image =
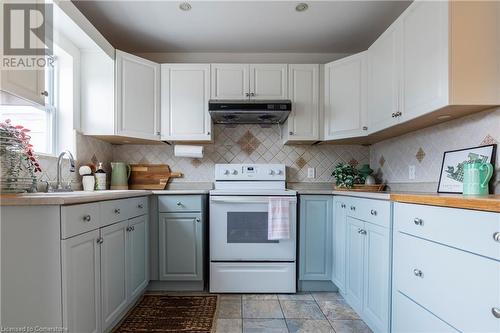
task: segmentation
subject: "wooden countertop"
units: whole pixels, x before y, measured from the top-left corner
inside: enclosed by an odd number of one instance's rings
[[[500,195],[492,195],[477,197],[471,197],[458,194],[421,193],[390,193],[390,200],[396,202],[427,205],[446,207],[477,210],[493,212],[500,212]]]

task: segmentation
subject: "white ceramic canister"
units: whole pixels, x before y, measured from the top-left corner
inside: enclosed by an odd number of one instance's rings
[[[94,191],[95,185],[95,177],[92,175],[84,175],[82,178],[83,191]]]

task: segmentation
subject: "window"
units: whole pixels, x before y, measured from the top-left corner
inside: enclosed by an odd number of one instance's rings
[[[55,81],[54,68],[49,68],[45,73],[45,85],[49,94],[46,98],[46,107],[40,107],[21,105],[0,105],[0,119],[3,123],[7,118],[11,120],[13,125],[21,125],[26,128],[30,129],[31,143],[34,147],[34,151],[38,153],[49,154],[54,154],[55,144],[55,128],[56,114],[54,89]]]
[[[74,119],[79,113],[78,107],[79,103],[77,92],[79,88],[78,82],[79,76],[79,51],[72,43],[60,36],[58,45],[54,43],[54,58],[53,67],[46,68],[45,75],[45,90],[50,94],[45,98],[45,107],[40,107],[25,105],[0,105],[0,121],[11,120],[13,125],[21,125],[30,129],[31,143],[34,147],[34,151],[39,154],[55,155],[64,150],[75,152],[75,142]]]

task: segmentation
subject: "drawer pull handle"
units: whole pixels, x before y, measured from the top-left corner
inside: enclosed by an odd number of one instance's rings
[[[195,221],[199,223],[200,221],[201,223],[201,219],[200,218],[196,218]]]
[[[495,232],[493,235],[493,239],[498,242],[500,242],[500,232]]]
[[[102,244],[104,240],[102,237],[98,237],[100,238],[97,238],[96,242],[98,243],[96,244]]]
[[[139,204],[138,207],[139,209],[143,209],[144,207],[144,205],[143,204]]]
[[[91,217],[90,215],[87,215],[83,216],[83,221],[85,222],[89,222],[91,221]]]
[[[422,226],[423,224],[423,220],[419,218],[414,218],[414,222],[416,226],[417,225]]]
[[[183,206],[182,202],[177,202],[177,204],[176,205],[180,207],[181,206]]]
[[[357,210],[356,209],[356,207],[354,206],[350,206],[350,210],[353,211]]]
[[[375,210],[371,210],[370,214],[371,212],[371,215],[376,216],[377,216],[377,211]]]
[[[121,214],[120,209],[115,209],[114,212],[116,214],[120,214],[120,212]]]
[[[495,318],[499,318],[500,320],[500,309],[495,307],[494,306],[491,310],[493,315]]]
[[[423,278],[421,277],[423,277],[423,273],[422,271],[418,269],[414,269],[414,271],[413,271],[415,276]]]

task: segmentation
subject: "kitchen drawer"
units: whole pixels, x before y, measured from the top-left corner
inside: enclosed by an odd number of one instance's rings
[[[99,203],[91,203],[87,204],[64,206],[61,207],[61,234],[63,239],[64,239],[96,229],[100,228],[100,210]]]
[[[159,212],[183,212],[201,211],[202,207],[202,196],[198,195],[166,195],[158,197],[158,204]]]
[[[394,225],[395,230],[400,231],[423,238],[431,240],[485,256],[500,260],[500,241],[495,241],[494,236],[496,233],[500,233],[500,213],[485,212],[452,208],[448,208],[411,204],[395,203],[394,212]]]
[[[454,333],[459,332],[425,309],[404,295],[397,291],[394,296],[393,317],[393,326],[392,333],[427,333],[431,332],[450,333]]]
[[[390,227],[391,219],[391,205],[390,201],[371,199],[358,198],[350,197],[346,202],[347,207],[346,208],[347,215],[352,217],[388,228]]]
[[[131,218],[131,213],[132,207],[130,207],[130,199],[121,199],[119,200],[113,200],[105,201],[101,202],[101,213],[102,227]]]
[[[148,197],[136,197],[138,198],[133,198],[127,199],[127,206],[126,204],[128,218],[131,218],[143,215],[148,214]]]
[[[407,296],[458,330],[465,332],[500,332],[500,319],[493,316],[493,308],[500,308],[500,262],[433,242],[411,236],[403,233],[397,232],[395,236],[394,259],[394,288]]]

